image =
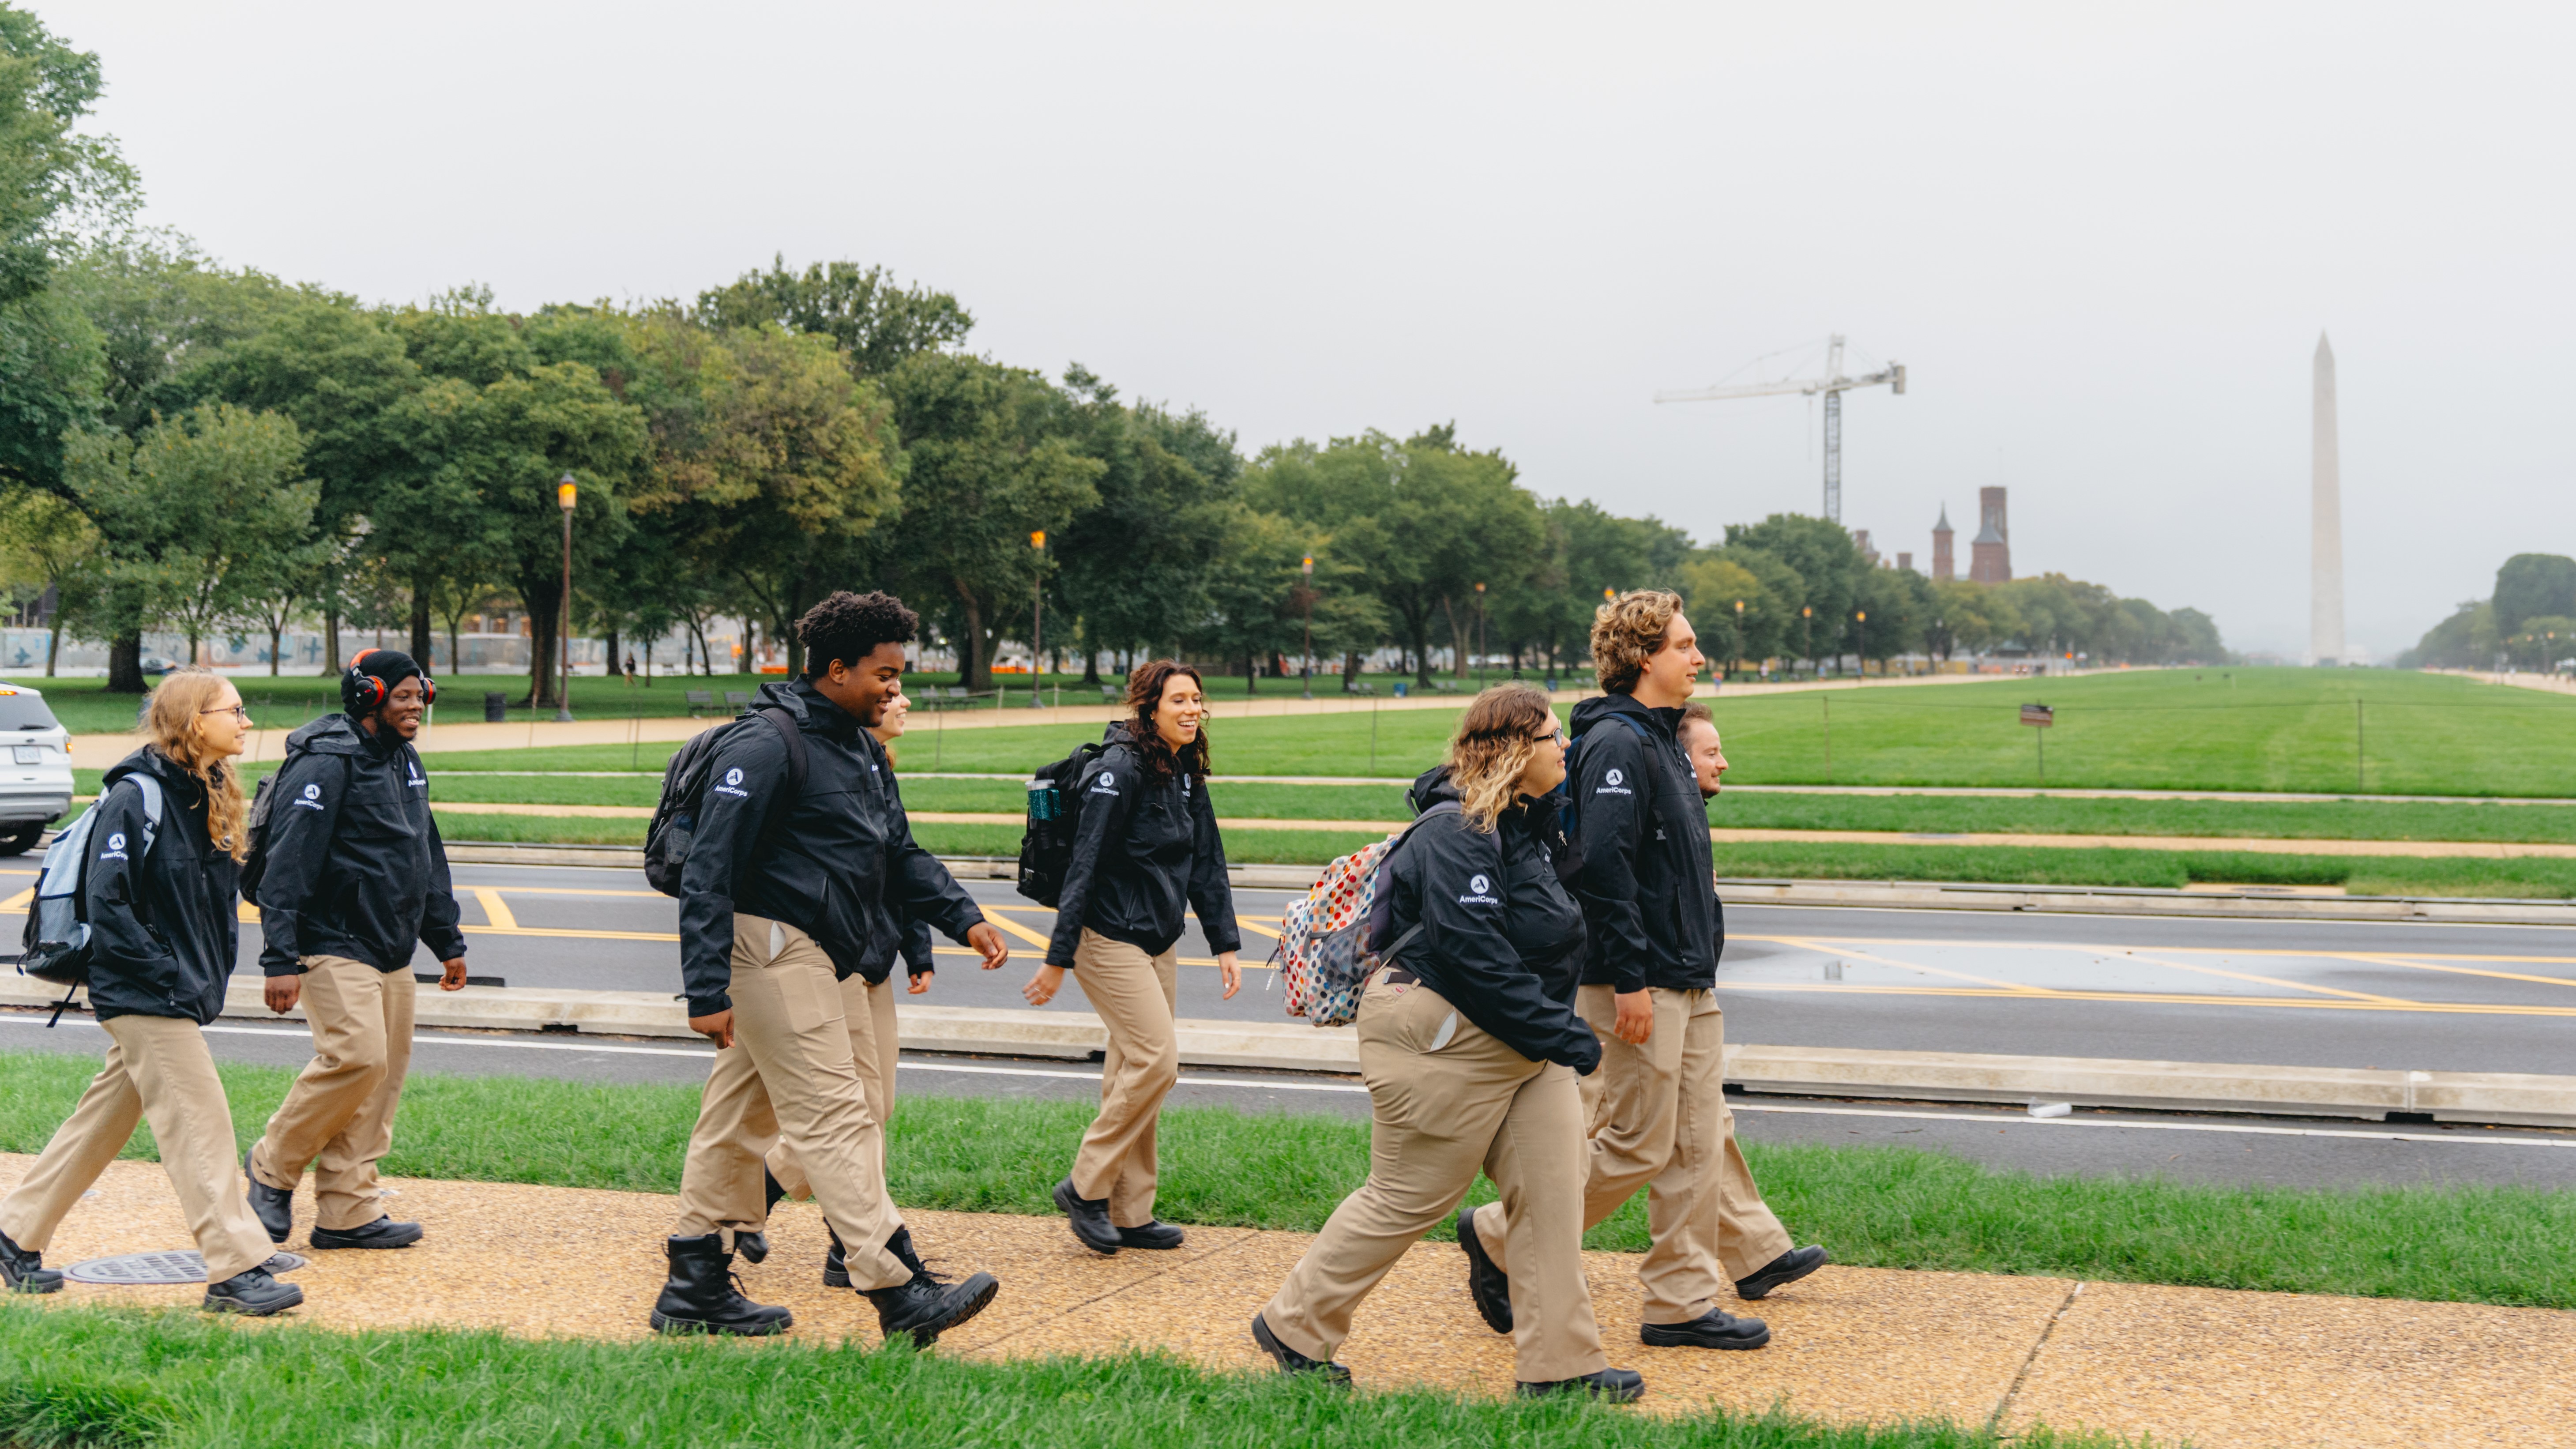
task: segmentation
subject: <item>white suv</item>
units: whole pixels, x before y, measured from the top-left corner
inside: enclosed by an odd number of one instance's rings
[[[74,785],[68,750],[68,732],[53,716],[38,690],[0,683],[0,742],[9,752],[0,761],[0,856],[21,854],[37,844],[47,826],[69,811]]]

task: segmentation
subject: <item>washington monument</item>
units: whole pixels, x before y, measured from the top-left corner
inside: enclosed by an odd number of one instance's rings
[[[2314,357],[2312,463],[2312,582],[2310,659],[2313,664],[2331,666],[2343,661],[2345,654],[2344,600],[2340,521],[2335,363],[2328,340],[2322,333]]]

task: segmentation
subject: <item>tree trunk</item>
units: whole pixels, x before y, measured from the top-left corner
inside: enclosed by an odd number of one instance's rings
[[[1102,683],[1099,668],[1099,652],[1091,635],[1086,621],[1077,625],[1084,671],[1081,682],[1087,691]]]
[[[644,644],[643,667],[643,680],[645,687],[650,688],[653,682],[652,665],[652,657],[653,641],[648,638]]]
[[[1353,688],[1360,672],[1361,660],[1359,651],[1354,650],[1345,652],[1341,674],[1343,689],[1347,692]]]
[[[560,704],[560,681],[559,614],[562,601],[561,578],[550,576],[541,585],[533,586],[523,578],[520,593],[528,611],[531,647],[529,707],[543,708]]]
[[[1258,655],[1248,650],[1245,659],[1245,675],[1247,682],[1247,695],[1257,693],[1258,665]]]
[[[48,640],[45,671],[45,676],[51,678],[56,676],[56,672],[61,634],[59,611],[54,617],[48,620]]]
[[[409,652],[424,671],[434,672],[434,635],[430,599],[431,587],[426,575],[415,579],[409,597]]]
[[[323,677],[337,676],[341,671],[339,631],[341,617],[335,579],[329,587],[324,607],[325,639],[322,666],[319,672]]]
[[[1456,609],[1451,599],[1445,596],[1440,601],[1452,642],[1452,664],[1455,678],[1462,680],[1469,676],[1468,662],[1469,646]]]
[[[960,586],[957,591],[965,617],[959,664],[962,684],[971,694],[992,688],[991,663],[983,620],[983,612],[977,600]]]
[[[139,632],[114,637],[110,642],[106,693],[142,694],[147,691],[141,669],[141,640]]]
[[[273,626],[271,632],[271,678],[278,677],[280,672],[280,658],[282,631],[282,623]]]
[[[620,631],[611,628],[605,636],[609,674],[622,676],[623,672],[620,649]]]

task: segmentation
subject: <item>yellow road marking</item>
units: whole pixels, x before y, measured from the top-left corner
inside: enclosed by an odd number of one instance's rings
[[[651,933],[558,928],[513,927],[464,925],[459,928],[463,933],[543,938],[645,941],[676,943],[681,938],[675,933]]]
[[[2134,947],[2067,941],[2018,941],[1987,939],[1844,938],[1818,935],[1796,936],[1737,934],[1729,939],[1790,944],[1821,942],[1867,941],[1878,945],[2006,950],[2064,950],[2107,955],[2132,951]],[[2171,946],[2149,948],[2172,954],[2196,954],[2229,957],[2335,958],[2378,959],[2382,953],[2356,953],[2317,948],[2235,948]],[[2405,959],[2433,958],[2448,961],[2480,961],[2496,963],[2576,965],[2576,957],[2437,952],[2418,952]]]
[[[2380,1002],[2327,999],[2078,991],[2031,992],[2015,990],[1810,983],[1721,982],[1720,990],[1922,995],[2041,1001],[2083,1001],[2140,1004],[2173,1004],[2449,1014],[2562,1017],[2576,1016],[2576,1007],[2496,1006],[2433,1002]]]
[[[23,911],[30,907],[34,899],[35,891],[32,886],[0,903],[0,911],[10,912]]]
[[[992,905],[985,905],[981,907],[992,922],[1005,931],[1043,949],[1051,945],[1050,938],[1037,932],[1001,913],[1006,910],[1029,909],[1045,909],[1037,907],[1003,907]]]
[[[2576,980],[2518,973],[2483,970],[2472,968],[2431,964],[2421,961],[2371,953],[2337,953],[2338,957],[2375,964],[2402,966],[2412,969],[2561,986],[2576,986]],[[2470,959],[2517,959],[2513,958],[2465,958]]]
[[[518,924],[513,913],[498,890],[488,887],[474,887],[473,893],[487,917],[487,926],[498,929],[515,930]]]
[[[2197,966],[2124,952],[2121,958],[2175,970],[2359,1000],[2411,1004],[2407,999],[2298,982],[2274,977],[2229,971],[2215,967]],[[2095,952],[2095,956],[2107,958],[2104,953]]]
[[[1282,931],[1273,930],[1249,918],[1237,917],[1238,925],[1276,940],[1285,940]]]
[[[1826,953],[1888,965],[1895,967],[2008,990],[2015,994],[2043,995],[2055,993],[2051,989],[2007,981],[1995,978],[1925,966],[1915,962],[1899,960],[1856,949],[1839,948]],[[1791,944],[1815,950],[1823,949],[1799,938],[1772,938]]]

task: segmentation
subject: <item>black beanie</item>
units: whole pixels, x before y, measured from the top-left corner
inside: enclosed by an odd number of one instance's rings
[[[340,691],[344,711],[353,716],[360,714],[359,693],[362,680],[369,676],[381,681],[388,694],[406,678],[426,675],[409,654],[393,649],[371,648],[360,652],[341,676]]]

